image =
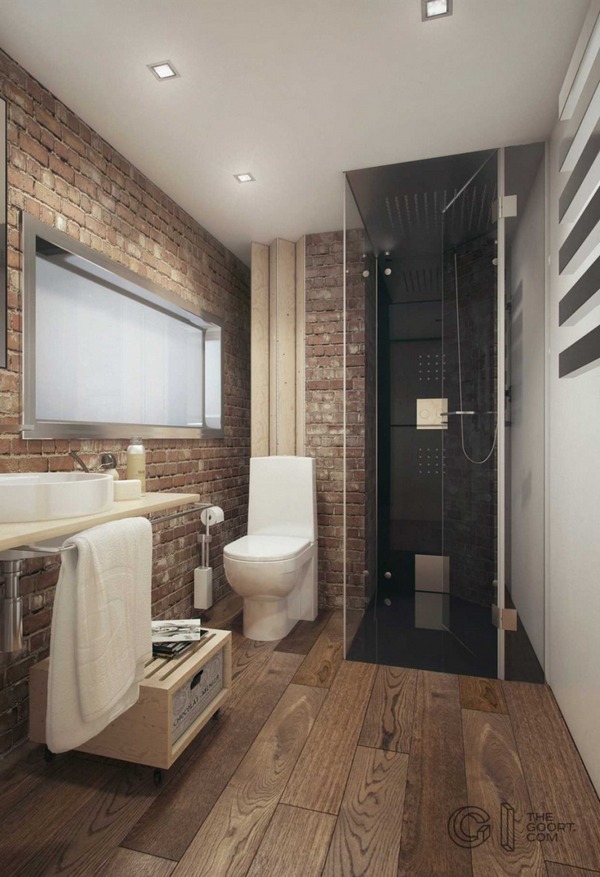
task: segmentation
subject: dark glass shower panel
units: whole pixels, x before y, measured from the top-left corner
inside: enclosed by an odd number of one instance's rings
[[[450,559],[449,587],[451,595],[487,608],[495,602],[493,589],[497,560],[497,456],[495,448],[496,427],[497,343],[496,247],[494,237],[486,235],[459,245],[444,253],[444,346],[448,379],[444,385],[450,412],[465,411],[474,413],[449,415],[444,437],[445,451],[445,476],[443,497],[444,527],[444,552]]]
[[[389,386],[391,421],[390,475],[391,486],[389,542],[385,549],[391,564],[397,552],[434,555],[442,555],[442,510],[441,497],[443,466],[443,451],[441,429],[419,429],[417,423],[419,399],[440,398],[442,382],[442,311],[441,298],[437,301],[394,303],[390,306],[390,377]],[[399,585],[409,585],[414,590],[414,572],[408,583],[404,574],[398,581]]]

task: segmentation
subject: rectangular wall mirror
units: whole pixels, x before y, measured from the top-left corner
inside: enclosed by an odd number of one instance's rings
[[[0,368],[5,368],[7,364],[7,171],[6,167],[7,161],[7,129],[6,102],[0,98]]]
[[[221,326],[213,317],[196,310],[194,306],[49,226],[25,214],[23,221],[24,259],[24,389],[26,438],[125,438],[131,435],[153,438],[219,437],[222,433]]]

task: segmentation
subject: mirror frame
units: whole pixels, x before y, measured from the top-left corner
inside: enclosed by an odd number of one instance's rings
[[[7,171],[8,148],[7,133],[7,105],[5,100],[0,97],[0,368],[7,368],[7,290],[8,286],[7,279],[7,210],[8,204]]]
[[[147,278],[132,271],[126,267],[27,213],[22,213],[23,282],[23,388],[24,416],[23,439],[48,439],[67,438],[90,439],[124,439],[132,435],[144,438],[215,439],[224,438],[224,325],[222,320],[203,310],[196,304],[183,299]],[[123,291],[123,294],[144,300],[144,290],[148,295],[145,303],[150,307],[162,307],[166,310],[186,312],[204,322],[208,331],[212,330],[220,335],[221,345],[220,368],[220,400],[221,422],[219,426],[185,426],[96,421],[88,422],[68,420],[42,420],[37,417],[36,402],[36,260],[38,239],[54,245],[64,251],[87,261],[113,276],[118,287],[120,279],[138,288],[139,293]]]

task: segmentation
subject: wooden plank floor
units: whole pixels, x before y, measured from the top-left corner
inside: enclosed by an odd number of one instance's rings
[[[600,804],[548,687],[508,683],[342,661],[338,645],[341,634],[340,612],[324,613],[313,627],[303,622],[281,644],[246,641],[234,621],[233,691],[218,722],[211,722],[169,771],[159,789],[152,784],[152,770],[75,753],[58,756],[52,764],[45,763],[38,750],[29,747],[0,774],[0,874],[4,877],[76,877],[182,877],[209,874],[213,877],[409,877],[502,877],[600,877]],[[575,824],[573,830],[531,835],[529,813],[551,813],[558,821]]]
[[[344,661],[337,674],[311,735],[304,748],[282,798],[282,803],[335,814],[338,812],[348,777],[375,675],[376,669],[373,665]]]
[[[264,839],[253,861],[248,877],[266,877],[266,875],[279,875],[287,877],[303,877],[321,873],[329,848],[336,821],[335,816],[285,805],[279,805],[270,823]]]
[[[466,676],[460,676],[459,680],[460,700],[462,708],[476,710],[503,713],[507,713],[507,708],[500,681],[492,679]]]
[[[379,877],[395,877],[398,866],[398,856],[401,836],[398,829],[402,819],[409,756],[391,751],[358,746],[355,755],[322,877],[336,877],[341,874],[350,875],[375,874]]]
[[[474,847],[471,852],[474,877],[488,877],[496,872],[496,862],[502,862],[503,874],[517,876],[525,873],[531,877],[547,877],[541,842],[528,840],[524,832],[513,831],[507,822],[513,819],[512,811],[525,814],[531,811],[531,803],[518,756],[510,721],[508,716],[484,710],[463,710],[463,733],[468,797],[470,803],[483,809],[489,814],[500,815],[505,802],[510,802],[511,815],[506,814],[504,832],[492,831],[487,842]]]
[[[322,689],[290,685],[275,708],[242,762],[190,844],[174,872],[175,877],[211,877],[216,874],[247,874],[294,767],[321,707],[325,694]]]
[[[413,670],[386,666],[378,668],[373,691],[367,709],[359,741],[361,745],[384,749],[389,749],[408,753],[410,749],[414,711],[414,703],[417,675]]]
[[[319,611],[317,618],[313,622],[305,621],[300,621],[286,637],[277,644],[276,651],[282,651],[303,655],[307,655],[314,645],[319,637],[322,631],[328,623],[332,614],[332,610],[324,608]]]
[[[342,661],[343,643],[343,619],[341,613],[337,612],[332,614],[325,626],[323,631],[307,654],[294,678],[295,684],[300,684],[330,688]]]
[[[161,794],[156,807],[152,807],[124,839],[123,845],[150,854],[176,860],[180,859],[216,803],[220,795],[288,686],[300,661],[300,656],[270,653],[268,661],[256,675],[251,685],[244,682],[235,688],[232,697],[225,705],[219,721],[214,723],[200,744],[200,751],[192,764]],[[238,691],[243,694],[237,699]]]
[[[468,805],[465,777],[464,755],[458,681],[455,676],[418,671],[413,726],[404,809],[398,872],[399,877],[412,877],[417,874],[448,875],[455,877],[469,877],[471,873],[471,850],[453,842],[447,830],[448,820],[455,811]]]
[[[565,823],[571,826],[556,832],[556,839],[542,843],[546,860],[592,870],[600,870],[600,817],[598,811],[598,799],[550,690],[547,686],[517,682],[503,685],[515,737],[531,799],[531,810],[537,814],[553,814],[537,822],[547,824],[541,834],[552,835],[553,831],[548,828],[548,823]]]

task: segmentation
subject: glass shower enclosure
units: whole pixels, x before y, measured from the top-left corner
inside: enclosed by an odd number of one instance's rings
[[[504,431],[505,416],[504,283],[504,150],[392,166],[387,176],[348,174],[345,214],[345,282],[357,292],[351,256],[359,231],[377,257],[362,292],[365,298],[365,387],[365,408],[363,421],[365,540],[377,543],[377,558],[367,546],[362,584],[345,569],[346,601],[346,654],[349,659],[500,678],[504,676],[504,644],[502,627],[495,626],[504,610]],[[345,326],[353,319],[352,309],[345,308]]]

